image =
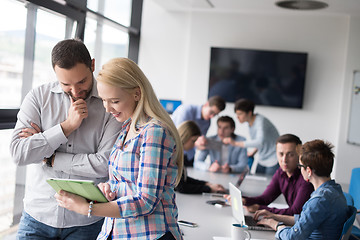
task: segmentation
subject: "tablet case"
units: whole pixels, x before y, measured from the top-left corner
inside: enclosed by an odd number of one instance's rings
[[[72,193],[76,194],[90,200],[98,202],[109,202],[100,190],[94,183],[92,180],[86,180],[68,179],[50,178],[46,180],[54,189],[57,193],[59,190],[63,190]]]

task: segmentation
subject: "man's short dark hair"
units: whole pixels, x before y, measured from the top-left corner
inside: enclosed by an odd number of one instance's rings
[[[276,143],[279,143],[283,144],[288,143],[294,143],[296,145],[301,145],[302,143],[302,142],[299,137],[295,136],[297,135],[289,134],[286,134],[279,136],[277,139]]]
[[[231,128],[235,129],[235,121],[233,120],[234,119],[228,116],[222,116],[217,119],[217,124],[220,122],[225,122],[230,124]]]
[[[245,112],[245,113],[254,112],[255,105],[253,101],[246,99],[240,99],[235,102],[235,106],[234,110],[235,112],[239,110]]]
[[[211,106],[215,106],[221,111],[223,111],[225,109],[226,103],[224,99],[219,96],[213,96],[209,98],[208,101],[210,108]]]
[[[329,143],[321,140],[314,140],[305,143],[301,148],[299,153],[302,164],[306,167],[310,167],[318,177],[329,177],[332,171],[334,160],[334,154],[332,151],[333,146]]]
[[[90,54],[88,50],[82,41],[78,39],[67,39],[62,41],[61,41],[56,44],[52,51],[52,67],[55,68],[55,66],[66,69],[70,69],[74,67],[77,63],[83,63],[92,70],[92,60]]]

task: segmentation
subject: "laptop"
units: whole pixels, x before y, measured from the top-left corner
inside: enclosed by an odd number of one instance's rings
[[[249,172],[250,171],[249,166],[245,166],[247,167],[242,171],[244,172],[241,172],[235,186],[238,188],[239,188],[242,183]]]
[[[257,225],[255,219],[251,216],[245,216],[242,201],[242,195],[240,189],[239,189],[234,185],[230,182],[229,183],[229,190],[231,198],[231,204],[233,217],[241,224],[243,225],[243,224],[247,225],[249,230],[271,231],[275,231],[272,228],[261,225]]]
[[[246,176],[248,175],[249,171],[249,167],[247,166],[244,171],[240,173],[235,185],[238,189],[243,182]],[[229,189],[225,189],[224,193],[226,194],[230,194]]]

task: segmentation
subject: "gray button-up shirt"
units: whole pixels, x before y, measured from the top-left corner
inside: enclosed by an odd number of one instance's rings
[[[26,96],[21,106],[10,146],[11,153],[16,164],[21,165],[27,165],[26,188],[24,202],[24,210],[38,221],[51,226],[59,228],[88,225],[102,219],[98,217],[89,218],[58,206],[54,196],[55,192],[46,181],[47,178],[86,179],[93,180],[97,183],[106,181],[108,177],[108,157],[121,128],[121,124],[110,114],[106,112],[101,100],[98,96],[95,79],[92,90],[86,101],[88,110],[88,117],[83,120],[79,128],[66,137],[63,132],[60,123],[67,119],[70,102],[69,96],[62,90],[58,82],[46,84],[32,90]],[[30,127],[30,122],[34,122],[41,128],[42,132],[21,140],[18,135],[23,128]],[[44,157],[49,157],[56,151],[54,166],[50,167],[43,163]]]

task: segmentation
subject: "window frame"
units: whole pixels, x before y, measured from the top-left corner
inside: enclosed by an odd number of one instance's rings
[[[0,109],[0,117],[1,115],[0,122],[0,129],[9,129],[14,128],[17,120],[17,116],[19,109]]]

